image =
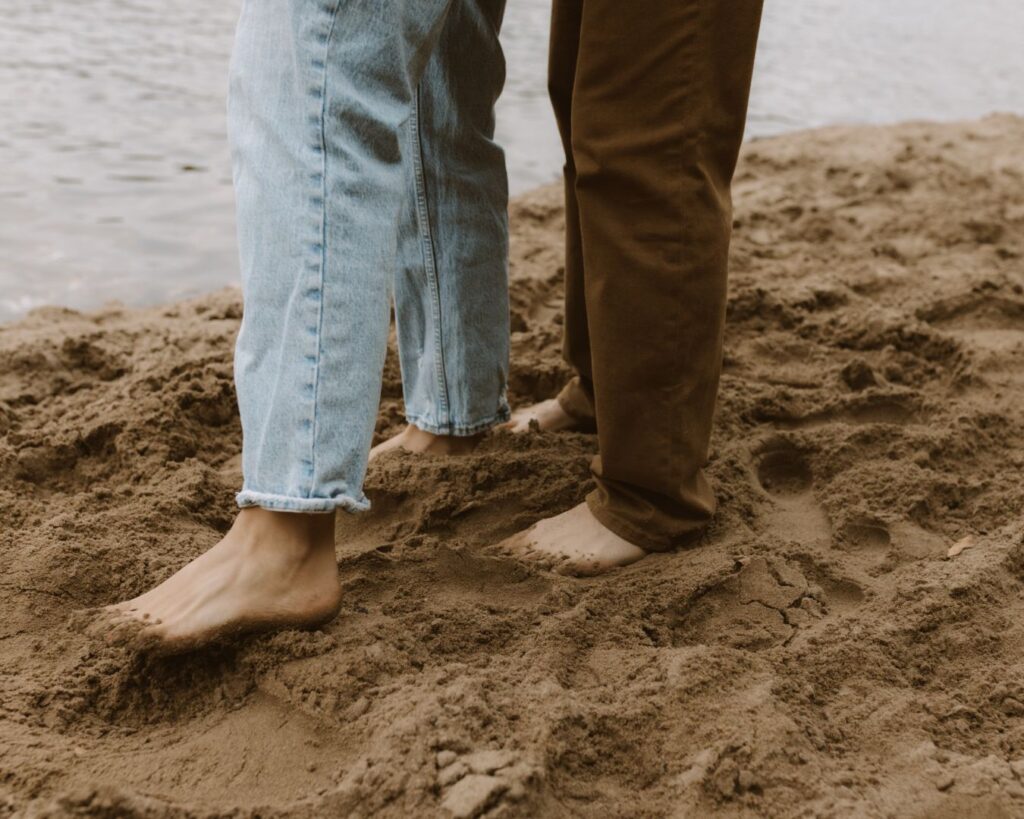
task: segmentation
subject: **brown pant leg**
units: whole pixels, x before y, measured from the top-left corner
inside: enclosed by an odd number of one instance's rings
[[[568,414],[575,418],[585,427],[592,427],[594,418],[590,346],[584,287],[584,271],[578,207],[575,194],[576,174],[571,147],[573,90],[575,81],[584,0],[555,0],[553,5],[549,62],[549,92],[566,155],[564,170],[566,232],[565,239],[565,318],[563,340],[563,355],[576,374],[557,397]]]
[[[742,138],[762,0],[582,0],[578,53],[571,99],[570,140],[580,234],[586,324],[600,453],[592,465],[598,488],[587,499],[596,517],[609,528],[640,547],[659,551],[685,541],[701,530],[714,512],[714,497],[701,469],[706,461],[720,372],[731,217],[730,184]],[[580,324],[567,316],[567,341],[572,345]]]

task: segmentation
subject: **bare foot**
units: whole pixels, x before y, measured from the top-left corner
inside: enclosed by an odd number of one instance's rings
[[[602,525],[594,516],[585,502],[557,516],[542,520],[526,531],[518,533],[500,544],[498,548],[506,553],[531,560],[561,573],[582,576],[602,574],[614,568],[631,564],[643,558],[648,552],[623,539]]]
[[[553,398],[513,411],[510,420],[501,427],[515,433],[524,433],[530,431],[531,425],[535,422],[540,431],[559,431],[577,428],[579,424],[578,420],[567,413],[558,399]]]
[[[278,628],[312,628],[334,618],[342,601],[334,545],[334,514],[301,514],[269,511],[259,508],[244,508],[223,540],[158,586],[136,598],[105,608],[105,618],[93,628],[106,628],[105,638],[115,643],[127,637],[134,644],[167,652],[188,651],[228,635]]]
[[[372,448],[368,458],[372,460],[383,453],[399,449],[418,454],[461,455],[471,452],[483,437],[484,433],[467,436],[436,435],[409,424],[400,433]]]

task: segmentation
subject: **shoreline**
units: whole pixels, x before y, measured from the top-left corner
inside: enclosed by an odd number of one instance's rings
[[[20,322],[36,311],[68,310],[87,315],[91,313],[120,309],[147,309],[194,301],[224,290],[240,289],[240,281],[233,281],[200,291],[186,291],[172,298],[148,298],[138,302],[126,301],[116,297],[95,304],[41,303],[24,294],[15,300],[36,305],[11,314],[11,305],[0,304],[0,328]],[[893,123],[847,122],[801,128],[791,127],[783,131],[752,135],[748,133],[743,142],[744,150],[757,143],[808,134],[826,134],[831,131],[843,132],[881,128],[917,126],[929,127],[955,123],[960,121],[920,118]],[[510,198],[510,208],[514,208],[517,200],[529,201],[541,191],[561,184],[561,170],[554,170],[548,182],[517,193]],[[233,195],[229,190],[226,194],[218,193],[216,205],[221,209],[234,209]],[[1024,116],[1009,111],[993,110],[977,121],[992,118]],[[227,257],[229,266],[237,270],[236,248],[231,244]],[[211,248],[209,261],[224,261],[224,248],[214,252]],[[225,232],[233,238],[235,231],[233,221],[225,224]],[[152,271],[153,278],[166,275],[167,270]],[[99,276],[98,271],[87,269],[90,275]],[[162,265],[165,254],[158,254]],[[186,237],[180,235],[179,240],[187,241]]]
[[[549,574],[488,553],[487,545],[585,496],[594,438],[581,434],[495,435],[461,459],[385,456],[368,474],[371,512],[338,520],[339,564],[346,599],[339,619],[315,633],[287,631],[171,660],[127,655],[68,629],[68,611],[132,596],[208,548],[232,520],[240,442],[230,356],[241,309],[237,287],[169,305],[90,311],[44,307],[0,328],[0,640],[7,660],[0,686],[0,816],[305,817],[328,815],[596,816],[1015,815],[1024,802],[1024,380],[1024,117],[993,115],[977,121],[827,128],[747,141],[737,172],[725,364],[709,469],[721,509],[703,544],[584,582]],[[561,357],[561,186],[555,183],[512,201],[512,402],[550,398],[568,375]],[[401,382],[393,348],[386,363],[378,437],[401,424]]]

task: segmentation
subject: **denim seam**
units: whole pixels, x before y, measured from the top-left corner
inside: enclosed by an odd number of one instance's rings
[[[406,415],[406,422],[426,432],[437,435],[470,436],[489,429],[498,424],[509,420],[511,413],[507,406],[503,406],[497,413],[483,420],[469,424],[461,424],[450,422],[443,424],[435,424],[424,417],[410,414]]]
[[[324,44],[322,59],[318,132],[321,161],[319,224],[320,255],[317,287],[319,296],[317,308],[316,356],[313,374],[313,414],[310,441],[310,473],[306,495],[311,498],[316,481],[316,446],[319,424],[318,405],[324,310],[324,284],[327,250],[326,231],[327,218],[326,214],[327,200],[327,154],[326,121],[328,58],[338,16],[341,0],[335,0],[334,6],[330,8],[331,20]]]
[[[413,156],[414,181],[421,249],[431,300],[431,311],[433,323],[433,338],[435,346],[435,371],[439,393],[438,403],[441,416],[446,419],[450,418],[449,400],[444,358],[439,285],[437,277],[437,268],[432,229],[426,195],[426,185],[422,162],[422,136],[420,126],[420,102],[421,90],[417,86],[412,112],[415,141]]]

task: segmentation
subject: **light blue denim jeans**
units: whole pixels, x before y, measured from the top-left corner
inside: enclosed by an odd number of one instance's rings
[[[236,346],[235,375],[243,432],[243,485],[237,504],[298,512],[366,509],[362,486],[379,404],[392,301],[395,307],[407,420],[435,434],[470,435],[505,420],[509,345],[507,261],[507,184],[503,152],[494,142],[494,104],[504,82],[504,63],[498,38],[505,0],[244,0],[233,53],[228,104],[245,312]]]

